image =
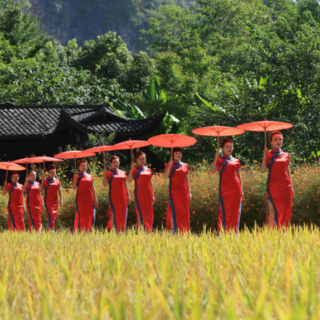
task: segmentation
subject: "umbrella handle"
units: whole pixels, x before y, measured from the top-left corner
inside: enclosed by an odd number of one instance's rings
[[[265,141],[265,150],[267,147],[267,141],[266,132],[266,128],[264,128],[265,130],[264,129]]]
[[[171,142],[171,158],[173,161],[173,142]]]
[[[76,157],[74,157],[74,172],[76,172]]]
[[[6,180],[4,181],[7,181],[8,175],[8,168],[6,171]]]
[[[219,141],[220,135],[219,137],[219,133],[218,131],[217,142],[217,152],[219,152]]]
[[[43,176],[45,173],[45,160],[43,163]]]
[[[134,161],[133,157],[133,153],[132,148],[130,148],[131,156],[131,163],[135,162]]]
[[[104,169],[106,169],[106,165],[105,156],[105,150],[103,153],[104,167]]]
[[[28,177],[28,163],[26,163],[26,173]]]

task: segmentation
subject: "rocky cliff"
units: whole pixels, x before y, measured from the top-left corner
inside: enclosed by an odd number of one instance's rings
[[[148,28],[149,21],[149,17],[155,14],[155,11],[158,6],[164,4],[174,4],[183,6],[187,6],[194,2],[194,0],[28,0],[30,7],[31,14],[37,16],[40,21],[41,27],[46,32],[55,36],[63,45],[67,44],[69,40],[76,38],[79,45],[83,46],[84,41],[94,39],[99,35],[105,34],[109,31],[115,31],[126,43],[129,49],[133,52],[140,50],[145,50],[146,46],[139,43],[139,38],[143,35],[138,31],[144,28]]]

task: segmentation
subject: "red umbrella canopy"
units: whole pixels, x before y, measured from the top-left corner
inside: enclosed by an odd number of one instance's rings
[[[90,152],[86,150],[85,151],[75,150],[71,150],[73,151],[69,151],[58,154],[54,156],[54,158],[63,159],[72,159],[88,157],[95,156],[95,154],[94,152]]]
[[[94,156],[97,155],[93,152],[84,151],[76,150],[71,150],[73,151],[69,151],[58,154],[54,156],[55,158],[62,159],[74,159],[74,164],[76,169],[76,160],[77,158],[81,158]]]
[[[61,160],[56,158],[50,157],[48,157],[44,155],[45,156],[35,157],[32,159],[41,160],[38,162],[54,162],[63,161]]]
[[[132,162],[134,161],[133,158],[133,154],[132,149],[145,147],[146,146],[150,145],[151,144],[147,141],[141,140],[133,140],[129,139],[129,140],[116,144],[113,146],[113,150],[131,150],[131,158]]]
[[[243,124],[236,127],[247,131],[253,131],[258,132],[279,130],[288,129],[293,127],[293,124],[288,123],[284,122],[272,121],[267,121],[266,119],[263,121],[254,122]]]
[[[253,122],[237,126],[237,128],[249,131],[260,132],[264,132],[265,134],[265,149],[267,145],[267,141],[266,132],[269,131],[280,130],[292,128],[293,126],[292,124],[284,122],[272,121],[267,121],[265,118],[264,121]]]
[[[26,163],[24,164],[33,163],[40,163],[44,161],[37,159],[37,157],[30,157],[32,158],[27,157],[25,158],[19,159],[11,162],[14,163]]]
[[[26,168],[17,164],[10,162],[0,162],[0,169],[6,170],[9,171],[21,171],[26,170]]]
[[[113,146],[113,150],[123,150],[140,148],[151,145],[150,144],[150,142],[142,140],[133,140],[129,139],[129,140],[116,144]]]
[[[192,130],[192,133],[199,135],[206,136],[214,136],[218,137],[218,143],[217,141],[218,148],[219,150],[219,137],[222,136],[230,136],[243,134],[245,132],[244,130],[232,127],[224,126],[220,126],[219,124],[216,126],[212,126],[200,128]]]
[[[9,171],[21,171],[26,170],[26,168],[17,164],[10,162],[0,162],[0,169],[6,170],[6,180],[7,182],[8,172]]]
[[[107,145],[103,145],[95,147],[85,150],[83,151],[86,152],[96,152],[94,153],[101,152],[105,152],[113,150],[113,146]]]
[[[199,128],[192,130],[192,133],[199,135],[206,136],[231,136],[243,134],[245,132],[244,130],[232,127],[224,126],[216,125],[218,126],[211,126],[207,127]]]
[[[106,145],[101,145],[103,146],[99,146],[88,149],[83,152],[93,152],[98,153],[103,152],[104,166],[106,166],[105,161],[105,152],[109,151],[114,150],[113,147],[114,146]]]
[[[161,134],[163,135],[158,135],[148,139],[148,142],[152,145],[159,147],[169,148],[178,147],[188,147],[194,145],[197,141],[195,138],[188,136],[180,134]]]
[[[45,171],[45,162],[56,162],[60,161],[58,162],[62,161],[62,160],[50,157],[48,157],[44,155],[45,156],[40,157],[36,157],[32,159],[41,160],[39,161],[43,162],[43,171]]]
[[[41,160],[40,160],[35,157],[28,157],[20,159],[19,159],[11,162],[16,163],[25,163],[26,165],[26,170],[28,174],[28,164],[31,163],[40,163],[43,161]]]

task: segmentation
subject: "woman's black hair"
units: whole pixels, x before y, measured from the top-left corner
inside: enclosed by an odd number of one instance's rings
[[[56,166],[54,164],[50,164],[48,167],[48,172],[53,169],[56,169]]]
[[[136,154],[136,159],[137,159],[142,155],[146,157],[146,154],[144,152],[140,151],[139,150]]]
[[[272,132],[269,137],[271,143],[273,139],[273,136],[278,135],[280,135],[282,138],[283,136],[281,132],[276,130],[277,131],[272,131]]]
[[[178,147],[174,147],[173,150],[173,154],[176,152],[181,152],[183,155],[183,151],[182,148]]]
[[[110,164],[114,161],[112,160],[118,159],[120,161],[119,157],[115,155],[112,155],[110,158],[109,162]]]
[[[87,161],[85,160],[80,160],[78,165],[80,166],[82,163],[87,163]]]
[[[12,171],[11,173],[11,177],[12,179],[13,175],[17,174],[19,177],[19,175],[18,171]]]
[[[28,172],[28,176],[30,176],[30,173],[33,172],[36,174],[36,171],[35,170],[31,170]]]
[[[224,148],[225,144],[229,142],[233,144],[233,141],[231,139],[227,139],[227,138],[223,140],[221,146],[221,148]]]

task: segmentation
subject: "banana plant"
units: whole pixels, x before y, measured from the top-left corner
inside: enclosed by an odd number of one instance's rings
[[[199,93],[194,94],[198,97],[201,102],[214,111],[218,111],[219,110],[225,112],[225,109],[224,109],[220,107],[218,107],[212,104],[208,101],[207,97],[206,97],[203,95]]]
[[[138,120],[146,118],[143,113],[138,107],[134,105],[130,105],[121,101],[117,99],[113,100],[107,99],[108,104],[109,104],[114,111],[119,115],[126,118],[133,119],[138,119]]]
[[[142,96],[143,96],[145,100],[149,100],[153,101],[158,100],[162,100],[164,104],[165,103],[166,103],[167,98],[166,97],[165,91],[162,89],[159,81],[157,77],[154,76],[151,80],[149,87],[149,94],[148,96],[147,90],[142,91]]]

